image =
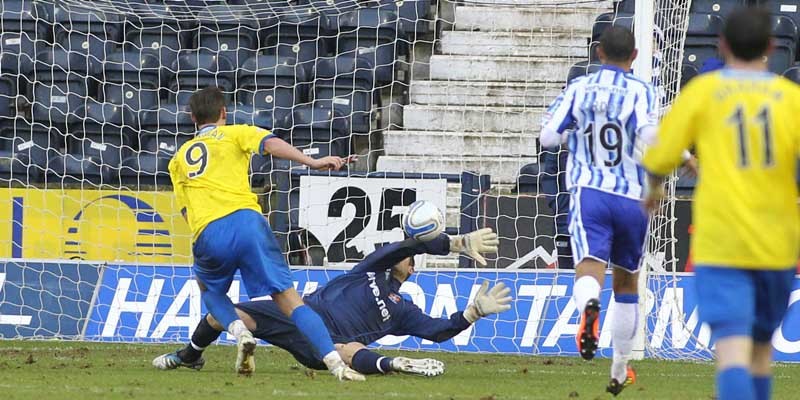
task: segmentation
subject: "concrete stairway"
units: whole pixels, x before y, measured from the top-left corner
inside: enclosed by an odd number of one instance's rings
[[[515,0],[493,0],[493,7],[456,5],[454,27],[443,32],[439,38],[436,54],[431,57],[429,80],[412,80],[410,90],[410,104],[403,108],[403,130],[391,130],[384,133],[384,155],[378,159],[378,170],[459,173],[466,169],[492,175],[493,182],[501,184],[513,183],[522,165],[536,162],[538,150],[537,139],[540,121],[546,107],[563,87],[569,67],[587,55],[587,42],[595,16],[611,9],[611,1],[604,3],[589,3],[584,7],[525,7],[515,4]]]

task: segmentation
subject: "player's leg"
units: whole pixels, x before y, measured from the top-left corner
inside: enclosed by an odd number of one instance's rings
[[[697,265],[695,271],[697,284],[698,308],[701,319],[710,326],[712,338],[715,342],[715,351],[717,359],[717,373],[716,378],[717,398],[721,400],[736,399],[755,399],[755,390],[750,370],[753,346],[752,333],[755,317],[755,285],[750,271],[739,269]]]
[[[444,363],[438,360],[432,359],[418,359],[403,357],[387,357],[368,349],[361,343],[355,342],[351,342],[346,344],[337,343],[336,347],[343,360],[355,370],[360,373],[367,375],[372,374],[386,374],[392,372],[397,372],[431,377],[440,375],[444,373]]]
[[[304,304],[301,298],[293,286],[290,270],[275,238],[265,218],[254,212],[258,217],[250,223],[256,224],[257,228],[248,238],[248,247],[242,249],[243,255],[240,260],[240,269],[247,292],[250,297],[258,297],[266,295],[272,295],[273,300],[285,315],[290,317],[299,330],[305,335],[317,353],[323,355],[323,360],[330,371],[340,379],[363,380],[363,376],[349,369],[336,351],[328,330],[320,316],[312,309]]]
[[[576,265],[576,276],[573,288],[573,297],[575,304],[581,315],[581,321],[576,337],[576,341],[579,352],[584,359],[589,360],[593,358],[599,341],[599,318],[601,306],[599,299],[601,290],[605,277],[605,271],[610,254],[610,246],[612,239],[610,213],[603,199],[606,194],[595,190],[579,188],[572,195],[569,215],[570,219],[569,228],[571,236],[573,257]]]
[[[201,297],[209,312],[229,332],[237,338],[238,355],[235,367],[239,373],[248,374],[253,372],[248,363],[248,357],[252,358],[256,347],[256,341],[252,334],[238,317],[233,303],[227,294],[233,279],[242,250],[240,237],[248,235],[247,225],[242,223],[246,215],[240,210],[210,223],[198,238],[193,247],[193,253],[195,260],[193,270],[201,291]]]
[[[771,342],[774,332],[780,325],[786,313],[794,279],[795,270],[793,267],[782,271],[762,271],[754,272],[756,279],[756,320],[753,329],[753,345],[751,366],[750,370],[752,374],[756,400],[767,400],[771,397],[772,385],[772,373],[771,368],[773,349]]]
[[[617,206],[613,210],[613,221],[614,235],[610,261],[613,267],[613,281],[612,286],[615,302],[614,311],[610,317],[613,348],[613,356],[609,383],[606,390],[616,396],[626,387],[636,382],[636,372],[629,366],[636,334],[639,329],[639,297],[638,288],[639,272],[645,241],[647,236],[648,218],[641,208],[639,201],[624,198],[617,201]]]

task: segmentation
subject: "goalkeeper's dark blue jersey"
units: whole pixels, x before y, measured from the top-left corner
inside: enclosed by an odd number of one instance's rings
[[[449,253],[449,237],[443,234],[430,242],[422,242],[407,240],[386,245],[373,252],[351,270],[337,277],[304,299],[323,319],[330,332],[334,342],[343,343],[355,341],[365,344],[371,343],[386,335],[410,335],[438,342],[448,340],[470,326],[460,311],[450,315],[449,319],[428,317],[420,308],[399,294],[400,282],[391,276],[391,268],[397,263],[408,257],[424,253],[436,255],[444,255]]]

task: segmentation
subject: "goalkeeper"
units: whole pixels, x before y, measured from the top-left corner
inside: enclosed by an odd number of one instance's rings
[[[355,370],[363,374],[384,374],[394,371],[426,376],[435,376],[444,373],[444,364],[438,360],[385,357],[364,347],[386,335],[412,335],[436,342],[443,342],[455,336],[482,317],[510,309],[510,290],[501,282],[488,291],[488,282],[484,281],[473,303],[464,310],[454,313],[447,319],[429,317],[410,301],[403,298],[399,293],[400,285],[415,272],[413,256],[419,254],[445,255],[451,252],[468,254],[484,266],[486,261],[479,253],[497,253],[497,235],[488,228],[464,235],[450,236],[443,234],[431,241],[421,242],[409,239],[381,247],[344,274],[333,279],[326,285],[305,298],[305,303],[322,317],[343,360]],[[290,352],[301,364],[314,369],[326,369],[321,356],[317,353],[291,319],[286,317],[272,300],[260,300],[236,304],[237,313],[255,336]],[[165,370],[186,367],[200,370],[204,364],[202,351],[219,337],[224,328],[208,313],[197,326],[188,345],[177,352],[161,355],[152,361],[156,368]]]

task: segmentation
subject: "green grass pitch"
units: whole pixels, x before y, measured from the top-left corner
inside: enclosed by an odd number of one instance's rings
[[[46,341],[18,341],[0,340],[0,391],[3,400],[18,399],[185,399],[231,398],[248,399],[461,399],[488,400],[517,399],[612,399],[604,392],[609,364],[607,360],[584,362],[577,358],[484,355],[474,354],[386,352],[391,355],[402,354],[410,356],[434,357],[446,362],[446,374],[435,378],[396,375],[368,377],[367,382],[338,382],[325,371],[310,371],[301,366],[287,353],[277,349],[262,347],[257,353],[257,371],[252,377],[239,377],[233,371],[235,346],[212,346],[206,353],[207,365],[201,372],[188,370],[158,371],[151,367],[152,357],[176,349],[176,345],[116,344]],[[620,394],[620,399],[713,399],[713,368],[712,364],[645,360],[635,363],[640,381]],[[797,384],[800,380],[800,365],[780,364],[775,367],[775,399],[797,399]]]

